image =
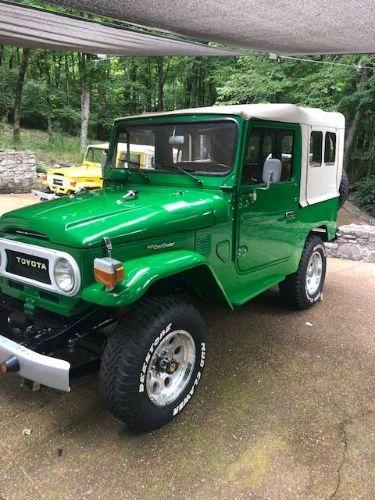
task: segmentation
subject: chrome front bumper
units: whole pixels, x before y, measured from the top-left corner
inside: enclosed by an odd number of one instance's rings
[[[54,193],[48,193],[41,191],[33,189],[31,192],[40,199],[43,200],[48,200],[61,198],[59,196]]]
[[[20,368],[17,374],[34,382],[59,390],[69,392],[70,390],[69,381],[70,363],[64,360],[59,359],[39,354],[1,335],[0,336],[0,363],[2,363],[12,356],[17,358]]]

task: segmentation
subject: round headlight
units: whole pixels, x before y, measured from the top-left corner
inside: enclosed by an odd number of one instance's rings
[[[66,259],[61,258],[56,261],[54,268],[54,278],[58,287],[65,292],[69,292],[73,289],[75,284],[75,280],[74,271],[71,265]]]

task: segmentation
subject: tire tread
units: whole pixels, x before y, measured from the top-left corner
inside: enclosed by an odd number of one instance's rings
[[[151,323],[156,323],[167,313],[173,309],[174,313],[187,314],[201,317],[195,307],[172,297],[150,297],[142,300],[134,305],[124,320],[118,325],[109,338],[102,360],[100,372],[100,394],[107,407],[114,416],[127,423],[129,428],[135,431],[151,430],[154,426],[144,418],[139,401],[139,384],[140,362],[144,360],[144,354],[149,348],[151,339],[149,333]],[[203,319],[201,325],[204,329]]]
[[[304,266],[306,262],[310,257],[312,248],[319,244],[323,244],[321,238],[315,234],[311,234],[306,241],[302,252],[298,270],[294,273],[286,277],[284,281],[279,284],[280,295],[283,301],[288,305],[299,310],[303,310],[313,305],[313,304],[306,299],[305,286],[305,273]]]

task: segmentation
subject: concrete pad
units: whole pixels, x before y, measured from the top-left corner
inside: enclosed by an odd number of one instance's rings
[[[204,306],[202,310],[209,329],[208,360],[204,379],[195,397],[177,420],[159,431],[139,436],[132,436],[124,426],[109,415],[99,402],[97,373],[75,380],[70,394],[63,394],[43,388],[39,393],[32,393],[20,387],[17,376],[0,377],[0,497],[4,499],[43,498],[64,499],[88,497],[93,499],[132,498],[265,498],[269,499],[318,498],[355,498],[372,499],[375,495],[375,409],[374,398],[375,376],[374,358],[375,352],[375,265],[331,259],[329,263],[324,300],[306,312],[296,312],[285,308],[279,301],[277,289],[273,289],[233,312],[220,307]],[[24,429],[32,429],[31,435],[23,435]]]
[[[6,212],[13,210],[39,202],[39,199],[35,195],[31,194],[4,194],[0,196],[0,215]]]

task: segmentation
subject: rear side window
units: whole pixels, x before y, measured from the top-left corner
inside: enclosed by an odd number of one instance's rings
[[[315,167],[320,167],[322,164],[323,137],[323,133],[318,131],[312,131],[311,133],[310,140],[309,163],[310,166]]]
[[[325,136],[324,162],[327,165],[333,165],[335,164],[336,152],[336,133],[331,132],[327,132]]]

